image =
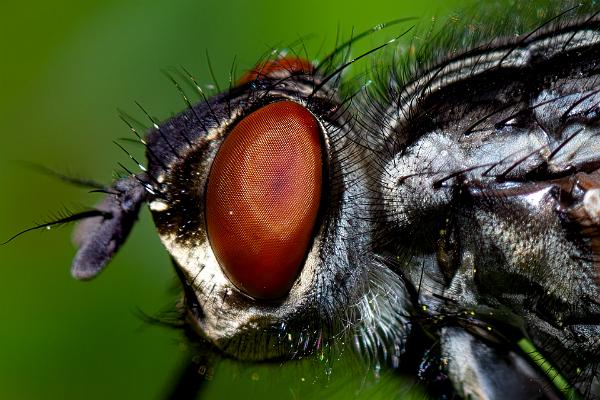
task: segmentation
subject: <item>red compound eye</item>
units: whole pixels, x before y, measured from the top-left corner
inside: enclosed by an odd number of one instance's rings
[[[314,66],[310,62],[300,58],[294,57],[284,57],[274,60],[268,60],[256,66],[250,71],[246,73],[239,79],[238,84],[242,84],[261,78],[261,77],[272,76],[278,73],[286,72],[290,74],[295,73],[304,73],[309,74],[314,70]]]
[[[305,107],[291,101],[283,101],[264,106],[243,119],[232,130],[221,146],[213,162],[208,180],[206,199],[206,222],[210,243],[221,267],[233,283],[240,289],[254,298],[273,299],[283,297],[289,292],[309,249],[321,199],[323,162],[319,126],[315,118]]]

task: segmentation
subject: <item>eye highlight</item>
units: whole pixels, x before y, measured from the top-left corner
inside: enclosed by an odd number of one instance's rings
[[[323,176],[323,153],[319,124],[313,115],[302,105],[289,101],[282,101],[264,106],[241,120],[232,130],[221,146],[213,162],[208,179],[206,194],[206,223],[209,241],[220,266],[234,285],[249,296],[260,299],[276,299],[285,296],[293,284],[310,246],[321,200]]]

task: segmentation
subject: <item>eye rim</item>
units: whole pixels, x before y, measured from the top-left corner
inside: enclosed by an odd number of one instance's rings
[[[275,98],[270,101],[253,108],[237,118],[234,124],[228,126],[219,144],[215,150],[206,175],[202,197],[204,229],[208,245],[217,256],[210,239],[207,208],[210,178],[213,171],[214,162],[219,152],[231,133],[247,118],[266,107],[277,104],[289,103],[298,106],[314,120],[318,141],[321,165],[320,172],[321,180],[319,201],[304,254],[295,271],[294,276],[286,290],[280,295],[274,297],[254,296],[239,286],[235,278],[231,276],[222,262],[218,261],[219,267],[238,293],[257,303],[274,304],[280,304],[289,295],[307,261],[309,255],[315,247],[321,227],[324,223],[329,203],[329,145],[326,131],[320,118],[306,105],[300,102],[285,98]]]

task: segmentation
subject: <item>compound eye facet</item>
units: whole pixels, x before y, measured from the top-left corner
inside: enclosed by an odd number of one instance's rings
[[[260,299],[275,299],[283,297],[289,292],[310,248],[321,200],[323,176],[323,156],[320,127],[314,116],[302,105],[289,101],[282,101],[264,106],[245,117],[234,127],[222,144],[213,162],[208,179],[206,195],[206,223],[210,244],[221,267],[232,283],[249,296]]]

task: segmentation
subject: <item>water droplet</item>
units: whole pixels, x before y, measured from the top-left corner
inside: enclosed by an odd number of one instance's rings
[[[165,211],[169,208],[168,204],[162,201],[158,200],[154,200],[149,205],[149,207],[152,211],[159,212]]]

